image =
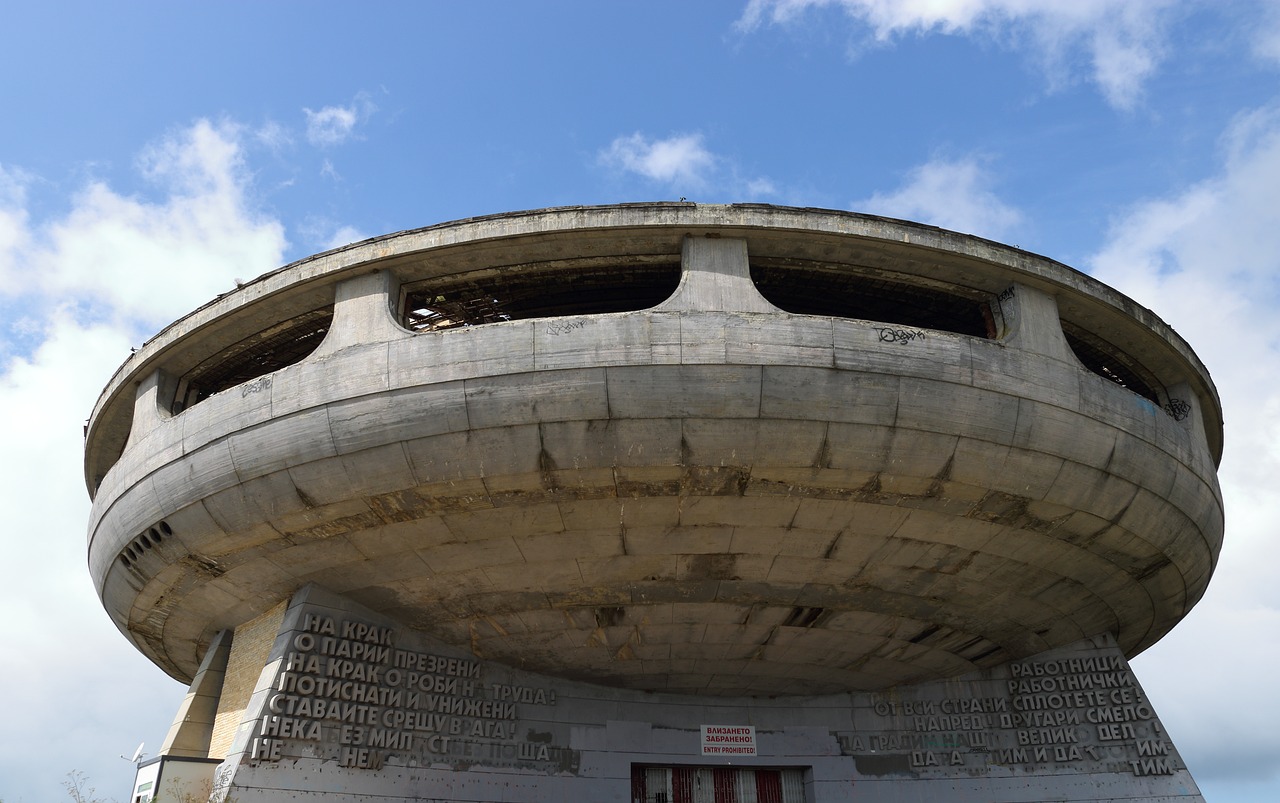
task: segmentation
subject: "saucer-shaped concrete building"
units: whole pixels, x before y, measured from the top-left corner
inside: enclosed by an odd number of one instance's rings
[[[814,209],[657,203],[541,210],[465,220],[368,240],[289,265],[228,292],[157,334],[123,365],[101,396],[86,430],[90,570],[106,609],[123,634],[164,671],[192,684],[159,757],[141,766],[134,800],[206,783],[216,799],[547,801],[829,801],[948,799],[995,800],[1198,799],[1196,788],[1125,662],[1169,631],[1203,595],[1220,550],[1224,513],[1216,477],[1223,427],[1215,387],[1189,346],[1150,310],[1063,264],[986,240],[902,221]]]

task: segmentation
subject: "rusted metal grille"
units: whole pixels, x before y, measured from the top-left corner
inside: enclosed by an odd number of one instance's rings
[[[1160,405],[1159,397],[1154,387],[1156,383],[1143,377],[1139,363],[1121,350],[1091,334],[1075,328],[1064,322],[1063,327],[1067,343],[1078,359],[1088,370]]]
[[[752,264],[752,279],[763,296],[777,307],[792,313],[857,319],[888,323],[911,328],[930,329],[990,339],[995,334],[985,301],[926,287],[911,285],[853,273],[814,269],[798,266],[760,266]]]
[[[613,266],[558,270],[552,277],[543,272],[499,274],[479,280],[445,278],[415,285],[406,293],[403,320],[406,327],[416,331],[432,331],[512,320],[641,310],[655,306],[673,294],[679,282],[680,268],[677,263],[628,266]]]
[[[333,314],[331,307],[309,312],[275,325],[220,352],[195,367],[180,379],[173,412],[179,412],[219,392],[299,362],[318,347],[331,325]]]

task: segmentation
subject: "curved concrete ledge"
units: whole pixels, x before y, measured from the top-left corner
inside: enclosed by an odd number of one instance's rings
[[[146,655],[175,676],[191,678],[214,635],[265,612],[306,583],[318,583],[474,654],[547,673],[639,688],[715,694],[717,679],[733,675],[736,693],[829,693],[950,677],[1110,632],[1130,656],[1165,634],[1203,594],[1222,542],[1222,503],[1215,476],[1221,417],[1207,376],[1176,335],[1114,292],[1062,266],[987,242],[893,221],[801,210],[658,205],[549,212],[465,222],[377,240],[273,273],[169,327],[123,368],[98,404],[87,447],[87,474],[99,475],[89,532],[89,567],[110,616]],[[599,260],[670,248],[673,235],[685,268],[680,287],[668,301],[647,311],[525,320],[428,333],[405,331],[391,313],[401,284],[429,272],[479,271],[576,252]],[[892,262],[896,273],[989,288],[1003,327],[998,341],[775,310],[751,285],[748,263],[787,250],[831,261]],[[333,326],[312,356],[169,415],[163,401],[177,374],[270,317],[314,304],[323,285],[335,307]],[[1189,399],[1182,417],[1083,369],[1067,346],[1057,319],[1064,309],[1086,310],[1114,332],[1136,332],[1133,352],[1167,389]],[[106,472],[103,462],[117,439],[124,451]],[[717,238],[687,236],[715,220]],[[133,376],[139,387],[125,407],[122,392]],[[758,219],[780,227],[738,230]]]
[[[1172,386],[1184,381],[1205,416],[1204,428],[1215,462],[1221,457],[1221,404],[1206,370],[1185,341],[1151,312],[1114,290],[1062,264],[1008,246],[915,223],[836,211],[751,205],[696,205],[683,202],[535,210],[470,219],[380,237],[311,257],[262,276],[223,295],[159,332],[121,366],[101,395],[90,418],[86,442],[86,480],[92,495],[128,437],[135,385],[159,368],[175,375],[271,323],[333,303],[336,283],[371,270],[384,270],[401,283],[443,275],[544,264],[566,259],[623,260],[659,253],[678,259],[686,236],[727,236],[744,240],[753,258],[803,259],[837,266],[858,265],[907,277],[956,281],[997,296],[1015,280],[1053,296],[1063,317],[1109,340],[1133,345],[1144,364]]]

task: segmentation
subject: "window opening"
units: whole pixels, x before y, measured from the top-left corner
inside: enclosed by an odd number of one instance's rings
[[[903,283],[846,271],[826,270],[804,267],[760,265],[752,264],[751,275],[758,290],[770,303],[792,314],[818,315],[890,323],[906,327],[937,330],[981,338],[994,338],[996,334],[985,295],[976,293],[971,297],[934,288]]]
[[[333,312],[331,308],[312,311],[280,323],[224,349],[201,363],[181,377],[172,411],[176,414],[219,392],[300,362],[320,345],[332,323]]]
[[[1159,406],[1159,397],[1154,387],[1156,383],[1143,377],[1144,371],[1136,360],[1110,344],[1064,322],[1063,330],[1068,345],[1082,365],[1090,371],[1149,400]]]
[[[404,326],[415,331],[436,331],[512,320],[635,311],[651,308],[672,295],[679,283],[680,267],[676,262],[644,265],[621,265],[559,270],[552,276],[542,272],[500,273],[480,279],[444,278],[416,284],[407,289],[402,320]]]

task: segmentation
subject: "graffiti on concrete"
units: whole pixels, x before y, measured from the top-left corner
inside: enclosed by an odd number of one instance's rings
[[[1169,415],[1177,421],[1185,420],[1191,413],[1191,407],[1189,403],[1180,399],[1171,398],[1164,408],[1168,415]]]
[[[547,325],[545,330],[547,335],[558,336],[579,329],[585,328],[587,322],[581,321],[556,321]]]
[[[922,340],[927,339],[924,331],[916,330],[897,329],[888,327],[882,327],[878,330],[880,342],[896,343],[903,344],[910,342],[917,339]]]

